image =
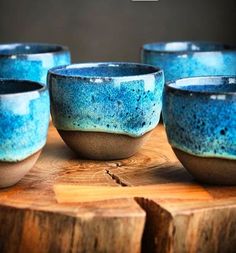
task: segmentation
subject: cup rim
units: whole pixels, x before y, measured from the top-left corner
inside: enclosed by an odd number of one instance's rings
[[[6,98],[14,96],[19,96],[23,95],[32,94],[36,92],[39,93],[37,92],[41,93],[47,90],[48,88],[43,83],[27,80],[12,79],[4,78],[0,78],[0,83],[3,82],[10,82],[19,83],[20,86],[20,83],[27,83],[33,85],[37,85],[41,87],[39,87],[34,89],[34,90],[18,92],[14,93],[10,93],[2,94],[0,92],[0,99],[2,98]],[[0,85],[1,87],[1,83]]]
[[[93,81],[100,80],[104,81],[119,80],[126,80],[130,79],[131,80],[137,78],[143,78],[152,76],[157,75],[163,75],[163,71],[161,68],[151,65],[133,62],[90,62],[86,63],[76,63],[67,65],[59,66],[49,69],[48,73],[48,77],[50,75],[57,77],[66,78],[70,78],[82,80]],[[127,66],[125,65],[136,67],[150,69],[151,71],[149,72],[135,75],[117,76],[96,76],[76,75],[72,75],[59,73],[56,71],[72,68],[76,68],[80,69],[93,67],[116,67],[118,68],[122,66]]]
[[[210,53],[223,52],[236,52],[236,45],[232,44],[218,42],[212,41],[204,41],[184,40],[182,41],[167,41],[155,42],[147,43],[143,44],[141,49],[146,52],[149,52],[161,54],[190,54],[203,53],[207,53],[212,52]],[[155,45],[159,46],[167,44],[173,44],[171,43],[176,43],[185,44],[190,43],[188,44],[208,45],[206,44],[210,45],[211,44],[216,46],[218,46],[216,45],[224,47],[221,49],[203,50],[204,49],[196,50],[168,50],[152,49],[148,47],[152,46],[156,46]]]
[[[216,80],[218,82],[226,80],[230,83],[230,81],[231,81],[236,84],[236,76],[232,75],[228,76],[221,75],[217,75],[215,76],[204,76],[188,77],[179,79],[172,81],[167,82],[164,86],[164,88],[168,91],[170,91],[176,93],[188,95],[210,96],[217,96],[221,95],[235,97],[236,99],[236,90],[235,92],[215,91],[203,91],[197,90],[199,91],[194,90],[184,89],[179,86],[177,86],[177,82],[185,82],[187,83],[188,81],[206,80],[206,84],[207,84],[207,80],[212,81]],[[185,85],[188,86],[190,85]]]
[[[24,58],[44,56],[51,55],[60,54],[65,52],[69,52],[69,48],[66,46],[58,44],[50,43],[32,42],[16,42],[12,43],[4,43],[0,44],[0,58],[10,58],[14,59],[19,58]],[[5,54],[1,53],[1,47],[5,47],[10,46],[38,46],[43,48],[46,47],[54,47],[58,49],[54,51],[49,51],[34,53],[19,53]]]

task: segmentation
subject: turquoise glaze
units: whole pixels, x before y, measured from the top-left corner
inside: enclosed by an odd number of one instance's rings
[[[140,136],[156,127],[159,121],[160,113],[162,105],[162,95],[164,80],[163,73],[160,69],[147,65],[131,63],[88,63],[84,64],[76,64],[55,68],[50,70],[48,76],[48,80],[51,99],[51,108],[52,118],[56,128],[61,130],[86,131],[104,132],[122,134],[136,137]]]
[[[185,77],[203,76],[220,75],[236,75],[236,47],[234,46],[225,45],[220,43],[202,42],[173,42],[161,43],[157,43],[145,44],[142,49],[141,56],[143,63],[149,64],[160,67],[164,70],[165,76],[165,81],[173,81]]]
[[[29,81],[13,80],[8,80],[0,79],[0,154],[0,161],[15,162],[23,160],[43,148],[46,142],[47,133],[49,121],[49,96],[47,88],[41,84]]]
[[[236,77],[196,77],[177,80],[176,82],[170,83],[165,86],[163,100],[163,118],[170,144],[174,147],[193,155],[205,157],[212,157],[236,159]]]
[[[0,44],[0,78],[18,79],[25,80],[29,80],[39,82],[46,84],[47,70],[53,67],[68,64],[70,64],[70,53],[68,48],[59,45],[38,43],[17,43],[15,44]]]

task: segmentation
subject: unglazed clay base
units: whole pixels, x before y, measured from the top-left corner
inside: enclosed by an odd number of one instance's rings
[[[127,158],[135,154],[144,143],[149,137],[151,133],[151,131],[147,133],[140,137],[135,138],[125,135],[119,134],[115,134],[100,132],[93,132],[71,131],[66,131],[58,130],[58,131],[62,138],[69,147],[81,157],[90,159],[99,160],[111,160]]]
[[[212,158],[200,157],[189,154],[174,147],[173,149],[177,157],[186,169],[198,180],[204,183],[212,184],[225,185],[236,185],[236,160],[216,158]]]
[[[25,159],[19,162],[0,162],[0,188],[3,188],[11,186],[15,184],[23,178],[34,165],[36,162],[41,152],[41,150],[36,153]]]

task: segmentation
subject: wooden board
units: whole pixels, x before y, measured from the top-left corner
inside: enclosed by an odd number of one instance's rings
[[[53,126],[50,126],[48,142],[36,166],[14,187],[0,190],[0,252],[42,253],[47,252],[130,252],[175,252],[179,253],[210,252],[236,252],[236,187],[213,187],[197,184],[177,160],[167,142],[164,130],[162,126],[157,127],[149,141],[137,155],[125,160],[100,162],[83,160],[79,160],[67,147],[61,140]]]

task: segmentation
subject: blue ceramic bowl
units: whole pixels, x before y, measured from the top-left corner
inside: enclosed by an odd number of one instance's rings
[[[163,118],[169,142],[174,150],[177,156],[182,163],[190,172],[194,176],[203,182],[221,184],[236,184],[236,77],[219,77],[200,77],[181,79],[173,83],[169,83],[165,86],[163,100]]]
[[[164,70],[165,78],[166,81],[172,81],[182,78],[186,77],[220,75],[236,75],[236,46],[232,46],[219,43],[203,42],[169,42],[163,43],[152,43],[143,45],[141,53],[142,62],[148,64],[160,67]]]
[[[51,99],[51,111],[53,122],[67,144],[74,150],[82,156],[95,159],[116,159],[130,156],[137,151],[140,145],[138,140],[142,140],[146,134],[156,127],[159,121],[162,104],[163,78],[163,72],[158,68],[147,65],[132,63],[87,63],[83,64],[76,64],[55,68],[50,70],[48,76],[48,80]],[[83,132],[86,137],[89,132],[90,144],[82,142]],[[130,148],[129,142],[136,141],[137,147]],[[73,136],[73,138],[65,136],[67,134],[71,136],[71,133],[79,133],[80,137]],[[115,135],[117,139],[123,139],[124,143],[114,140]],[[71,139],[76,140],[72,145]],[[118,144],[115,148],[114,143]],[[104,136],[102,133],[108,133]],[[130,151],[127,150],[129,145]],[[123,147],[127,144],[127,148]]]
[[[39,82],[46,84],[46,80],[48,69],[61,65],[70,64],[70,54],[69,49],[65,47],[60,45],[39,43],[16,43],[14,44],[0,44],[0,78],[18,79],[25,80],[29,80]]]
[[[49,121],[49,96],[47,88],[42,84],[29,81],[4,79],[0,79],[0,159],[0,187],[5,187],[14,184],[22,178],[29,169],[33,166],[46,142],[47,133]]]

